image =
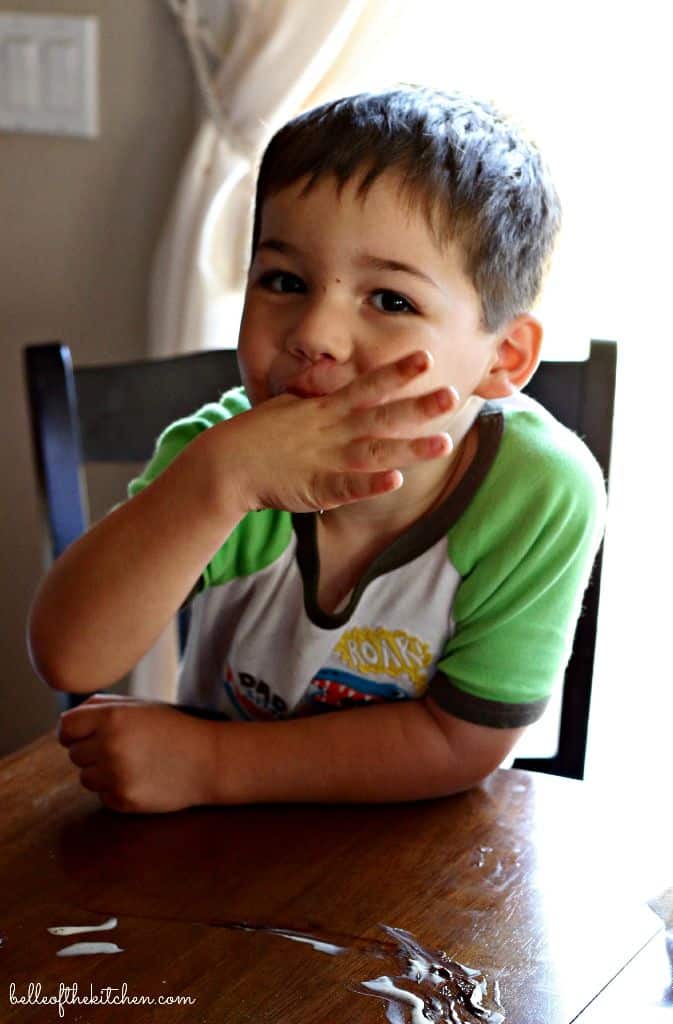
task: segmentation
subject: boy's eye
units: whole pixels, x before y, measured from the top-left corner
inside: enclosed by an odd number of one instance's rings
[[[307,289],[301,278],[294,274],[284,271],[269,271],[261,276],[260,283],[267,289],[272,292],[281,294],[290,293],[302,293]]]
[[[387,313],[414,313],[417,311],[410,302],[400,294],[390,290],[383,289],[373,293],[372,300],[375,307],[380,311]]]

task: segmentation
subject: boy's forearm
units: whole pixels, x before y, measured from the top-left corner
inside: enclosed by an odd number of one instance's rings
[[[485,775],[460,759],[422,699],[332,712],[315,716],[270,723],[213,723],[216,764],[211,802],[227,804],[273,802],[379,802],[411,800],[442,796],[468,788]]]
[[[189,593],[203,569],[244,514],[233,488],[231,501],[224,500],[213,481],[217,468],[202,435],[149,487],[130,502],[113,511],[74,544],[57,560],[37,593],[29,618],[28,633],[29,648],[37,671],[54,687],[72,692],[89,692],[111,684],[129,671],[148,650]]]

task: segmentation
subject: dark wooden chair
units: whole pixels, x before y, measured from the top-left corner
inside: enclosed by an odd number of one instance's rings
[[[54,559],[87,528],[89,520],[83,467],[86,462],[144,462],[151,456],[156,438],[166,425],[240,383],[235,352],[226,349],[165,359],[113,365],[73,368],[69,348],[58,342],[29,346],[25,349],[26,371],[39,485]],[[543,362],[526,391],[582,437],[595,456],[608,480],[609,470],[616,369],[616,343],[593,340],[587,362]],[[592,683],[602,559],[599,552],[585,598],[563,687],[558,747],[554,757],[518,758],[513,767],[577,778],[583,778]],[[184,641],[185,617],[179,622]]]
[[[86,463],[145,462],[151,457],[157,437],[167,425],[209,401],[216,401],[224,391],[241,383],[234,350],[216,350],[164,359],[107,365],[73,367],[69,348],[58,341],[27,346],[24,350],[25,365],[37,475],[52,556],[55,560],[89,525],[88,497],[83,469]],[[188,610],[178,616],[181,645],[185,638],[188,622]],[[82,701],[86,695],[63,695],[61,705],[71,707]]]
[[[591,341],[589,360],[582,362],[543,362],[525,391],[543,405],[559,420],[578,434],[593,453],[602,470],[607,484],[609,478],[616,372],[617,344],[610,341]],[[515,760],[513,767],[579,779],[583,779],[585,762],[594,664],[602,563],[602,549],[601,545],[583,602],[583,610],[576,629],[571,657],[566,670],[563,687],[557,752],[551,757],[523,757]]]

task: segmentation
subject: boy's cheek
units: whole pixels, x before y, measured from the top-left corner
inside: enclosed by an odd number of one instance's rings
[[[249,374],[242,376],[242,382],[251,405],[254,408],[280,395],[285,393],[286,389],[283,385],[272,378],[268,376],[256,376]]]
[[[250,343],[239,340],[238,358],[241,375],[241,380],[247,395],[254,406],[269,396],[269,386],[268,382],[269,374],[269,363],[250,353]]]

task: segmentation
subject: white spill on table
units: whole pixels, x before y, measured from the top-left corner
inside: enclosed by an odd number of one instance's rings
[[[102,924],[98,925],[68,926],[59,926],[49,927],[47,930],[50,934],[64,936],[92,932],[105,931],[117,927],[118,921],[116,917],[111,917]]]
[[[58,951],[56,955],[60,957],[86,955],[113,954],[123,952],[123,949],[114,943],[106,942],[80,942],[69,945]]]
[[[75,943],[58,950],[56,956],[65,957],[85,955],[114,954],[124,951],[115,942],[86,941]],[[48,927],[47,931],[51,934],[58,936],[67,936],[84,933],[108,931],[116,927],[118,923],[117,917],[111,917],[99,925],[79,925],[75,926],[63,925]]]

